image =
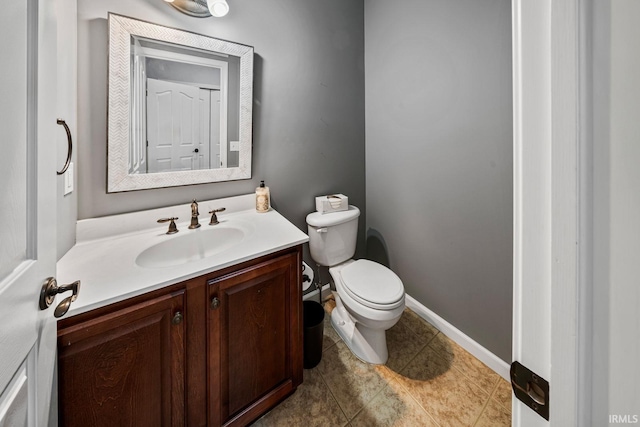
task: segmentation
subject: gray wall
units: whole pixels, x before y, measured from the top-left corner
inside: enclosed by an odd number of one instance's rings
[[[366,0],[365,5],[367,244],[372,258],[389,262],[391,267],[403,280],[407,293],[505,361],[511,362],[512,291],[512,140],[511,9],[509,0],[406,0],[401,4],[380,0]]]
[[[231,12],[224,18],[196,19],[183,14],[159,0],[84,0],[79,2],[78,31],[78,129],[79,215],[81,219],[189,202],[192,198],[209,199],[253,192],[262,179],[270,186],[273,206],[302,230],[306,230],[305,215],[315,209],[313,196],[343,191],[361,210],[365,208],[364,140],[364,57],[363,1],[302,2],[294,0],[271,0],[267,2],[237,0],[230,2]],[[232,182],[111,194],[106,194],[107,16],[108,11],[156,23],[254,46],[256,57],[254,69],[254,110],[252,179]],[[363,248],[364,224],[362,220],[360,252]]]
[[[57,23],[58,68],[57,73],[57,116],[65,120],[71,131],[73,143],[72,160],[74,164],[74,192],[64,196],[64,175],[56,176],[57,200],[56,206],[57,216],[57,259],[61,258],[75,243],[75,230],[78,213],[78,153],[78,145],[77,86],[77,51],[76,47],[77,39],[77,21],[76,16],[77,0],[65,0],[57,3],[58,16]],[[57,130],[56,140],[57,148],[56,170],[61,170],[67,157],[67,138],[64,130],[60,125]]]

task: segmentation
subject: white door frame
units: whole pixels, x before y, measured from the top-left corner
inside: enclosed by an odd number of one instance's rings
[[[586,204],[590,196],[589,144],[585,116],[587,109],[585,32],[587,28],[586,0],[512,0],[513,47],[514,133],[514,265],[513,358],[548,380],[550,384],[550,422],[546,421],[518,400],[513,401],[512,422],[514,426],[566,426],[585,425],[590,397],[590,382],[588,342],[588,323],[590,306],[587,300],[590,278],[588,267],[589,211]]]

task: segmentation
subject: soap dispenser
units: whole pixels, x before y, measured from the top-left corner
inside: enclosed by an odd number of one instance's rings
[[[256,188],[256,211],[260,213],[269,211],[270,207],[270,194],[269,187],[265,186],[264,181],[261,181],[260,186]]]

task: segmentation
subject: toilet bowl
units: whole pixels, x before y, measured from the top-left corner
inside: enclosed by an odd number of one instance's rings
[[[310,250],[312,258],[320,265],[327,266],[336,288],[334,295],[336,302],[336,307],[331,314],[331,324],[342,339],[356,356],[367,363],[384,364],[389,357],[386,342],[386,331],[398,322],[405,308],[404,288],[401,279],[388,268],[375,262],[363,259],[353,260],[355,249],[359,211],[355,206],[350,206],[347,211],[324,214],[314,212],[307,216]]]

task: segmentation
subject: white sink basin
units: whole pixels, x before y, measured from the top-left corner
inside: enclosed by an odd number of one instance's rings
[[[179,235],[169,237],[164,241],[147,248],[138,255],[135,262],[139,267],[152,268],[171,267],[201,260],[219,253],[239,244],[254,231],[252,225],[235,221],[231,224],[224,223],[214,226],[204,225],[196,230],[183,229]]]

